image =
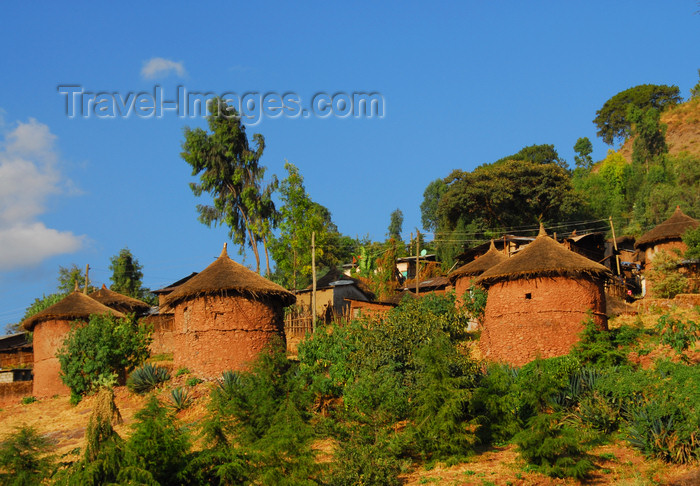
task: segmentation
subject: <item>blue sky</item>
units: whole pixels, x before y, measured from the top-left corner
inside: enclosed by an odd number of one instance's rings
[[[378,92],[385,101],[384,117],[263,118],[247,132],[264,134],[267,146],[261,163],[282,178],[285,159],[300,167],[310,197],[329,208],[341,233],[384,239],[392,210],[403,210],[405,234],[420,226],[419,206],[427,183],[457,168],[468,170],[534,144],[553,143],[562,156],[573,164],[573,145],[578,137],[587,136],[594,142],[594,158],[603,158],[607,148],[596,136],[592,118],[605,101],[620,91],[644,83],[679,85],[684,98],[699,78],[700,6],[696,1],[554,2],[203,2],[196,4],[175,1],[156,5],[122,1],[117,5],[47,3],[40,8],[31,2],[3,2],[0,24],[0,204],[0,328],[19,319],[35,297],[55,291],[58,266],[91,264],[93,282],[109,284],[109,258],[127,245],[144,267],[144,284],[154,289],[206,267],[219,253],[228,231],[224,228],[207,228],[197,221],[189,167],[179,156],[184,127],[206,126],[203,117],[182,118],[170,112],[161,117],[66,117],[66,98],[56,87],[71,84],[90,92],[131,93],[152,92],[155,86],[172,95],[179,85],[190,91],[296,93],[305,107],[316,93]],[[255,263],[251,254],[243,263]]]

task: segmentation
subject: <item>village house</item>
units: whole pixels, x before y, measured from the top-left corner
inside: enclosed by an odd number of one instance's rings
[[[201,377],[214,377],[227,370],[243,370],[267,347],[278,340],[284,343],[285,339],[283,316],[285,307],[295,302],[295,296],[283,288],[230,259],[225,244],[221,254],[211,265],[176,288],[164,298],[163,304],[173,309],[174,317],[174,348],[173,359],[175,367],[186,367]]]
[[[577,342],[585,321],[591,317],[599,329],[607,329],[607,322],[604,284],[610,273],[606,267],[569,250],[548,236],[541,226],[539,236],[529,245],[510,258],[488,269],[475,282],[489,289],[480,343],[480,347],[485,357],[492,361],[501,361],[516,366],[521,366],[538,357],[546,358],[568,354],[573,344]]]
[[[119,311],[125,314],[129,314],[133,313],[137,318],[146,315],[149,311],[151,306],[145,302],[122,294],[109,289],[103,284],[102,288],[89,294],[90,297],[106,306]]]
[[[461,298],[469,289],[474,284],[474,280],[488,269],[508,259],[502,250],[497,250],[493,239],[487,252],[477,257],[470,262],[452,271],[448,276],[449,281],[455,290],[458,306],[461,302]]]
[[[337,317],[348,316],[350,307],[349,300],[369,302],[374,299],[374,295],[363,281],[347,276],[335,269],[331,269],[322,277],[317,280],[316,287],[316,316],[327,324]],[[312,285],[296,292],[297,302],[301,314],[310,315],[312,306]]]
[[[28,331],[33,333],[33,395],[37,397],[45,397],[57,394],[69,394],[70,390],[60,379],[60,365],[56,353],[61,346],[74,321],[87,322],[91,314],[111,314],[117,317],[125,317],[122,313],[102,304],[85,294],[76,290],[57,303],[23,321],[22,326]]]
[[[682,254],[687,250],[687,246],[682,240],[682,236],[687,230],[696,228],[700,225],[700,221],[684,214],[678,205],[671,217],[656,226],[648,232],[642,235],[635,243],[635,248],[639,251],[641,264],[643,265],[645,279],[643,283],[643,293],[649,297],[653,297],[653,293],[651,290],[653,283],[649,277],[649,270],[653,268],[653,262],[656,255],[660,252],[666,252],[671,255]]]

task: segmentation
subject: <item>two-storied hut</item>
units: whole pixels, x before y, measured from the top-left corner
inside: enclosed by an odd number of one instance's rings
[[[283,308],[295,302],[295,296],[283,288],[230,259],[225,244],[221,255],[204,270],[190,279],[164,298],[163,304],[174,309],[174,363],[176,367],[186,367],[201,376],[213,377],[226,370],[240,370],[245,368],[260,352],[277,338],[284,340]]]
[[[71,392],[62,382],[60,378],[60,364],[55,352],[61,347],[73,321],[87,322],[91,314],[111,314],[117,317],[123,317],[122,313],[104,305],[90,297],[76,290],[57,303],[25,320],[22,324],[27,331],[33,332],[34,363],[33,368],[34,375],[33,388],[33,394],[38,397],[44,397],[59,394],[67,394]]]
[[[149,311],[151,306],[145,302],[122,294],[109,289],[103,284],[102,288],[89,294],[90,297],[106,306],[117,310],[125,314],[133,313],[138,317],[145,315]]]
[[[475,279],[487,270],[494,266],[507,260],[507,258],[502,251],[497,250],[493,240],[492,240],[488,251],[470,262],[456,269],[448,275],[449,281],[454,287],[456,294],[457,301],[460,302],[462,297],[469,289],[473,284]]]
[[[488,288],[488,296],[480,342],[481,349],[486,358],[495,361],[503,361],[517,366],[525,364],[539,356],[545,358],[567,354],[583,329],[589,314],[600,329],[607,329],[607,323],[604,284],[610,273],[606,267],[569,250],[546,235],[542,227],[539,235],[533,242],[509,259],[492,267],[481,275],[476,282]]]

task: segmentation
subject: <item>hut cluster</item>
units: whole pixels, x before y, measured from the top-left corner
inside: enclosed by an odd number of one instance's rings
[[[649,283],[636,286],[636,278],[654,265],[654,259],[662,251],[686,251],[681,238],[686,230],[700,225],[677,208],[671,217],[638,239],[623,237],[606,243],[601,234],[572,235],[561,243],[547,234],[542,226],[537,238],[505,237],[497,242],[468,251],[467,262],[446,276],[432,275],[422,282],[419,276],[420,261],[417,257],[413,276],[407,263],[402,275],[415,281],[385,301],[378,301],[362,281],[334,270],[320,279],[316,291],[316,314],[321,321],[330,321],[338,316],[381,315],[406,298],[455,290],[458,305],[471,287],[480,286],[488,290],[485,313],[479,323],[481,352],[486,359],[520,366],[538,357],[544,358],[568,354],[588,320],[592,320],[599,329],[607,329],[606,294],[624,298],[629,294],[651,289]],[[292,293],[230,259],[225,244],[221,255],[208,267],[155,292],[159,298],[159,307],[153,308],[143,302],[103,288],[88,295],[75,291],[58,303],[22,322],[24,330],[33,332],[33,350],[20,334],[0,338],[0,358],[3,368],[15,366],[14,375],[32,378],[23,365],[33,365],[32,394],[39,397],[70,393],[60,378],[60,367],[56,354],[72,326],[87,322],[92,314],[109,314],[119,317],[133,313],[154,330],[151,354],[172,354],[174,368],[185,367],[201,377],[216,377],[226,370],[243,370],[265,348],[275,343],[283,344],[296,329],[300,309],[308,310],[312,307],[311,288]],[[0,368],[0,383],[13,378]],[[296,312],[288,312],[285,323],[285,308],[297,302]],[[421,259],[430,262],[431,255],[422,255]],[[300,326],[304,334],[309,327]],[[0,386],[0,403],[4,397]]]

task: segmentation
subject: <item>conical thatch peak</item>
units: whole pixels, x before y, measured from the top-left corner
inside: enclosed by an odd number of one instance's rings
[[[36,314],[25,320],[22,324],[26,330],[31,331],[35,325],[41,322],[51,320],[67,320],[84,319],[93,314],[111,314],[117,317],[124,317],[124,314],[116,310],[106,306],[79,291],[74,291],[59,302]]]
[[[205,269],[178,287],[164,298],[164,304],[173,307],[181,301],[203,295],[245,294],[254,298],[262,296],[274,296],[280,298],[286,306],[295,302],[296,297],[285,289],[230,259],[227,253],[227,247],[225,243],[223,249],[218,258]]]
[[[143,313],[149,309],[150,305],[142,301],[108,289],[104,284],[100,290],[90,293],[89,296],[99,302],[107,306],[118,310],[122,312],[128,312]]]
[[[499,281],[526,278],[561,276],[569,276],[573,277],[586,276],[597,278],[606,278],[609,274],[609,270],[602,265],[569,250],[546,235],[539,235],[534,241],[512,257],[492,267],[486,271],[477,279],[478,283],[489,285]]]
[[[696,228],[700,225],[699,221],[684,214],[678,205],[672,216],[643,235],[635,242],[635,248],[649,246],[661,241],[675,239],[680,239],[686,230]]]
[[[548,236],[543,223],[541,221],[538,234],[538,237],[544,236]]]
[[[501,252],[497,250],[493,240],[491,240],[490,248],[486,253],[469,263],[458,268],[449,274],[448,278],[453,285],[457,279],[466,276],[479,276],[487,270],[494,266],[509,259]]]

